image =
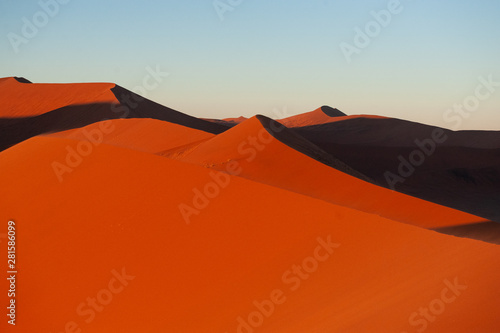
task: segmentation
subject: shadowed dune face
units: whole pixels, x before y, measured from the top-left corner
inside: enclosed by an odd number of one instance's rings
[[[330,117],[334,117],[347,116],[346,114],[339,110],[338,109],[327,106],[323,106],[319,109],[322,111],[328,116]]]
[[[494,244],[500,244],[500,223],[492,222],[488,222],[484,223],[478,223],[438,228],[433,230],[441,233],[458,237],[464,237],[483,241]]]
[[[120,118],[120,114],[112,111],[116,108],[117,104],[101,104],[95,103],[95,104],[67,106],[35,116],[20,118],[0,118],[0,125],[1,130],[0,135],[0,150],[4,150],[18,143],[37,135],[48,133],[61,131],[78,128],[107,119]]]
[[[122,106],[126,106],[131,110],[129,118],[149,118],[167,121],[172,123],[215,134],[222,133],[229,128],[226,126],[212,123],[180,112],[164,106],[142,97],[130,91],[119,86],[115,86],[112,90],[113,93]]]
[[[371,146],[414,146],[416,139],[432,138],[432,133],[436,128],[443,132],[441,135],[449,137],[442,144],[442,146],[459,146],[469,148],[474,148],[489,149],[500,148],[500,144],[498,131],[453,131],[428,125],[417,123],[399,119],[376,116],[349,116],[345,117],[339,117],[328,123],[302,127],[293,129],[312,141],[321,141],[330,143]]]
[[[375,119],[359,118],[325,124],[293,129],[298,133],[325,151],[372,179],[381,186],[390,188],[387,171],[397,176],[403,175],[402,180],[395,183],[394,188],[401,192],[477,215],[495,221],[500,221],[500,149],[500,132],[492,131],[451,131],[396,119]],[[408,164],[412,154],[419,154],[425,157],[419,166]],[[436,131],[439,131],[439,141],[434,140]],[[407,167],[401,167],[404,162]]]
[[[15,80],[19,82],[20,83],[32,83],[32,82],[23,77],[8,77],[6,78],[0,78],[0,82],[4,80],[14,79]]]
[[[62,184],[57,181],[50,166],[52,161],[64,158],[65,146],[75,143],[71,140],[36,136],[0,153],[0,219],[6,220],[15,215],[24,241],[17,254],[23,259],[23,282],[18,298],[23,310],[23,318],[15,327],[22,332],[61,331],[71,320],[80,328],[93,332],[115,331],[120,332],[156,331],[177,332],[237,332],[241,317],[245,321],[266,300],[277,299],[272,311],[258,327],[261,332],[382,332],[389,328],[397,332],[415,330],[409,321],[411,314],[441,298],[444,290],[448,301],[438,319],[428,323],[427,332],[491,332],[500,330],[497,315],[500,299],[492,296],[500,277],[500,270],[493,264],[500,254],[498,246],[470,240],[465,240],[406,225],[269,186],[230,176],[227,186],[187,226],[178,209],[178,203],[190,203],[193,195],[192,188],[201,188],[212,180],[208,169],[148,154],[101,144]],[[86,298],[100,296],[117,273],[122,276],[121,289],[91,321]],[[46,285],[47,280],[58,287],[57,295]],[[292,272],[296,265],[302,266],[300,276]],[[77,308],[88,311],[79,316]],[[7,289],[5,278],[0,285]]]

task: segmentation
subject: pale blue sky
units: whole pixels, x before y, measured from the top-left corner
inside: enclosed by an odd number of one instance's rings
[[[22,36],[23,16],[32,22],[34,14],[43,10],[37,0],[1,0],[0,5],[0,47],[1,53],[0,76],[23,76],[34,82],[114,82],[129,89],[142,85],[148,67],[158,67],[170,74],[157,88],[146,95],[153,100],[198,117],[227,117],[260,114],[274,116],[273,109],[286,110],[290,115],[305,112],[325,104],[338,108],[348,114],[378,114],[428,123],[450,128],[481,129],[500,129],[500,87],[478,105],[477,110],[458,124],[444,121],[443,115],[448,108],[474,94],[480,76],[500,82],[500,0],[401,0],[400,13],[392,14],[391,22],[372,38],[370,44],[347,62],[339,45],[344,42],[354,45],[355,27],[363,28],[374,19],[369,12],[387,9],[389,1],[291,0],[244,0],[223,14],[224,20],[220,20],[211,0],[145,1],[110,0],[72,0],[60,5],[57,13],[15,52],[8,38],[9,32]],[[219,0],[235,4],[238,0]]]

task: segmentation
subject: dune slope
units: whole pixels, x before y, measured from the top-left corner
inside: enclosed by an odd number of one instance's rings
[[[191,144],[197,142],[207,140],[215,136],[214,134],[167,122],[154,119],[115,119],[113,120],[107,120],[105,125],[101,122],[91,124],[84,127],[55,133],[46,135],[48,136],[100,143],[104,143],[117,146],[155,154],[164,151]]]
[[[216,174],[222,187],[187,225],[178,210],[179,203],[191,204],[195,189],[206,190],[206,184],[216,183],[210,170],[148,154],[101,144],[61,183],[54,177],[51,162],[63,159],[66,146],[75,143],[71,140],[36,136],[0,153],[0,215],[2,220],[16,219],[19,237],[18,255],[23,278],[17,297],[22,306],[16,331],[40,331],[59,332],[68,327],[80,328],[86,332],[239,332],[250,323],[263,332],[354,332],[411,331],[425,327],[426,332],[491,332],[500,330],[497,312],[500,302],[498,283],[500,271],[494,263],[500,254],[499,246],[439,234],[243,179]],[[419,308],[432,309],[430,320],[418,313]],[[5,319],[0,326],[5,331]],[[0,284],[6,291],[4,279]]]
[[[307,141],[268,118],[258,115],[215,137],[200,144],[183,154],[169,157],[238,175],[242,177],[300,193],[330,202],[376,214],[395,220],[427,228],[435,228],[479,222],[485,220],[479,217],[383,188],[345,173],[341,163],[330,162],[327,158],[323,159],[321,150],[315,151],[314,145],[308,145]]]

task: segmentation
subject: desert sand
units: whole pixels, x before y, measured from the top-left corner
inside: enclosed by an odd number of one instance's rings
[[[336,121],[319,120],[317,110],[288,123],[287,127],[260,114],[231,125],[196,118],[144,99],[124,117],[110,117],[110,106],[124,107],[126,90],[113,84],[34,84],[24,79],[1,78],[0,87],[9,86],[9,94],[0,93],[8,108],[0,110],[0,140],[0,220],[16,222],[18,238],[19,282],[17,294],[18,320],[15,328],[0,320],[1,332],[159,332],[493,332],[500,331],[498,312],[500,305],[500,270],[495,264],[500,254],[498,227],[482,216],[379,186],[375,176],[348,158],[358,145],[337,142],[322,126],[340,125],[347,134],[350,121],[380,121],[388,117],[332,116]],[[375,153],[390,145],[385,138],[370,148],[365,164],[383,165],[374,159]],[[458,183],[441,182],[453,192]],[[2,290],[9,290],[5,278],[0,284]],[[439,154],[429,165],[437,168]],[[65,92],[71,99],[62,98]]]

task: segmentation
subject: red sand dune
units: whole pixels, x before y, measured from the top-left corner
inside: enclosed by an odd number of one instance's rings
[[[79,140],[95,141],[145,152],[156,153],[208,139],[216,136],[213,134],[168,122],[152,119],[116,119],[107,121],[105,133],[102,129],[102,122],[94,123],[81,128],[48,134],[49,136]]]
[[[2,102],[2,107],[0,111],[0,117],[4,118],[23,117],[39,115],[65,106],[72,105],[107,103],[118,103],[117,99],[110,89],[116,85],[111,83],[87,83],[65,84],[43,84],[23,83],[12,77],[7,78],[2,78],[0,82],[0,99]]]
[[[229,126],[209,122],[180,112],[151,101],[117,85],[108,83],[54,84],[37,84],[20,82],[30,82],[14,78],[5,78],[0,83],[0,97],[2,101],[2,110],[0,110],[0,151],[36,135],[63,131],[82,127],[108,119],[133,118],[149,118],[187,127],[199,131],[215,134],[225,131]],[[147,130],[143,125],[143,129],[134,129],[138,134]],[[156,122],[154,131],[158,130],[159,123]],[[165,150],[164,146],[159,150]]]
[[[385,118],[380,116],[366,115],[360,115],[348,116],[341,112],[340,110],[332,108],[328,106],[322,106],[316,110],[296,115],[287,118],[276,120],[286,126],[290,128],[309,126],[317,125],[334,122],[350,119],[361,118],[374,118],[381,119]]]
[[[428,228],[436,228],[485,221],[483,218],[422,200],[369,183],[335,169],[293,149],[271,136],[256,116],[241,124],[200,144],[189,152],[180,155],[181,160],[224,171],[236,172],[243,177],[300,193],[330,202],[376,214],[398,221]],[[259,116],[266,124],[268,129],[270,119]],[[287,130],[283,130],[281,135],[288,136],[292,134]]]
[[[248,119],[248,118],[241,116],[240,117],[234,118],[226,118],[222,119],[223,121],[230,122],[238,124]]]
[[[495,264],[500,254],[499,246],[439,234],[237,177],[223,176],[219,193],[186,225],[177,209],[180,203],[191,204],[195,189],[206,189],[206,184],[215,184],[209,169],[123,148],[101,144],[60,184],[51,167],[52,162],[65,159],[65,146],[75,144],[74,140],[43,137],[34,137],[0,153],[0,221],[15,218],[18,231],[19,285],[17,298],[19,306],[18,324],[11,332],[60,332],[77,327],[87,332],[237,332],[239,320],[256,325],[261,332],[414,332],[418,329],[428,332],[500,332],[498,316],[500,270]],[[0,330],[5,331],[8,326],[5,319],[0,322]],[[89,305],[93,298],[99,312]],[[6,280],[2,279],[1,288],[7,290]],[[291,152],[285,148],[283,161]],[[5,271],[6,260],[0,266]]]

